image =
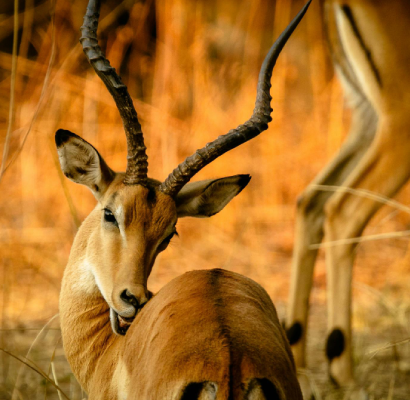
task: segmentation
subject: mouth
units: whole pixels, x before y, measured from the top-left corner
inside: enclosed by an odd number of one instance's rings
[[[114,310],[115,309],[110,308],[110,317],[111,325],[112,329],[115,334],[124,336],[128,330],[132,323],[136,317],[140,312],[145,305],[146,303],[143,304],[143,305],[136,309],[135,315],[131,317],[126,317],[122,316]]]
[[[111,307],[110,312],[110,318],[112,329],[116,334],[124,336],[134,320],[139,310],[137,310],[136,314],[132,317],[124,317],[120,315],[114,310]]]
[[[125,336],[125,334],[126,332],[135,318],[135,316],[130,318],[123,317],[118,314],[117,315],[118,325],[120,330],[122,331]]]

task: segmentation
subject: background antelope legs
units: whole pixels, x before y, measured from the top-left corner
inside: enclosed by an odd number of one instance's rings
[[[347,384],[352,380],[350,315],[351,311],[351,279],[355,244],[332,246],[326,250],[326,259],[328,279],[328,329],[330,335],[328,339],[328,354],[331,364],[331,374],[339,384]],[[391,141],[392,131],[398,137],[408,129],[405,122],[388,119],[379,122],[379,128],[376,138],[360,163],[345,183],[347,187],[364,189],[388,197],[394,196],[408,180],[410,171],[410,146],[408,141]],[[325,225],[326,241],[332,242],[360,236],[363,230],[376,211],[381,207],[382,203],[363,197],[353,195],[339,191],[331,198],[326,207],[326,220]]]
[[[294,251],[293,255],[289,304],[287,318],[287,334],[291,343],[297,367],[305,367],[306,328],[314,265],[316,260],[317,250],[311,250],[310,246],[321,242],[324,234],[325,204],[334,192],[320,191],[309,185],[298,200]],[[338,154],[316,178],[312,183],[318,185],[341,185],[349,174],[358,163],[373,139],[376,126],[376,118],[373,110],[365,99],[361,97],[359,106],[352,110],[352,121],[349,136]]]

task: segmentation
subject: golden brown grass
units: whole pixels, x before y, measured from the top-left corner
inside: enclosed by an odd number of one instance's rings
[[[88,65],[77,42],[86,0],[39,2],[28,0],[18,19],[21,39],[15,68],[9,51],[0,50],[0,144],[6,169],[0,181],[0,314],[0,345],[23,360],[40,329],[57,312],[60,281],[76,229],[96,202],[89,192],[65,179],[59,170],[54,143],[54,132],[59,128],[71,129],[95,145],[113,169],[123,170],[125,166],[126,144],[118,113],[110,96]],[[150,175],[162,180],[180,162],[197,148],[246,120],[252,112],[259,66],[270,44],[300,7],[302,2],[283,0],[225,1],[147,0],[143,3],[127,0],[119,4],[111,0],[102,9],[101,33],[108,57],[127,83],[142,122],[148,148]],[[178,228],[180,236],[157,262],[149,282],[150,290],[157,291],[172,278],[190,269],[221,267],[241,272],[261,283],[267,290],[283,315],[288,289],[290,261],[293,242],[294,206],[297,196],[338,149],[348,128],[349,114],[343,105],[341,87],[334,77],[325,47],[319,4],[316,0],[281,56],[273,76],[273,120],[268,131],[253,141],[225,155],[201,172],[196,179],[249,172],[253,177],[249,187],[220,214],[208,220],[181,220]],[[355,304],[356,358],[359,378],[374,398],[405,398],[409,355],[408,342],[385,348],[385,344],[409,338],[409,260],[406,237],[364,243],[359,247],[354,279]],[[55,376],[71,400],[84,398],[65,361],[59,337],[58,321],[54,320],[38,337],[27,357],[53,381]],[[0,399],[58,399],[58,393],[48,381],[3,352],[0,356]],[[327,381],[323,352],[325,285],[325,270],[322,253],[317,265],[313,295],[312,330],[309,337],[311,376],[321,394],[334,391]],[[386,207],[365,232],[371,234],[408,230],[410,215]],[[0,17],[0,40],[13,34],[13,13]],[[409,204],[409,192],[407,188],[397,200],[403,204]],[[8,116],[12,90],[15,96],[12,117]],[[129,13],[128,22],[123,22],[124,9]],[[15,89],[11,89],[13,72],[16,76]],[[156,24],[156,40],[151,35]]]

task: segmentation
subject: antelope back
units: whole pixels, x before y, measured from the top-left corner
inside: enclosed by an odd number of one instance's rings
[[[205,271],[194,271],[175,278],[150,300],[134,321],[125,337],[116,337],[107,353],[102,356],[93,376],[88,380],[89,398],[100,398],[102,393],[107,394],[103,399],[208,399],[302,399],[289,345],[277,317],[276,311],[267,293],[255,282],[241,275],[218,269]],[[106,356],[111,362],[104,362]],[[107,365],[112,365],[112,369],[107,369]]]

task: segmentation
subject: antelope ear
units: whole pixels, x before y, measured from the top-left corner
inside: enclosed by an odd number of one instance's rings
[[[115,174],[108,166],[95,148],[85,140],[73,133],[67,130],[59,129],[55,135],[55,139],[61,168],[65,176],[74,182],[87,186],[98,200],[104,193],[114,178]]]
[[[189,183],[181,190],[176,199],[177,211],[178,217],[184,217],[188,216],[195,217],[209,217],[221,211],[235,196],[241,192],[251,179],[250,175],[237,175],[234,176],[211,180],[207,180]]]

